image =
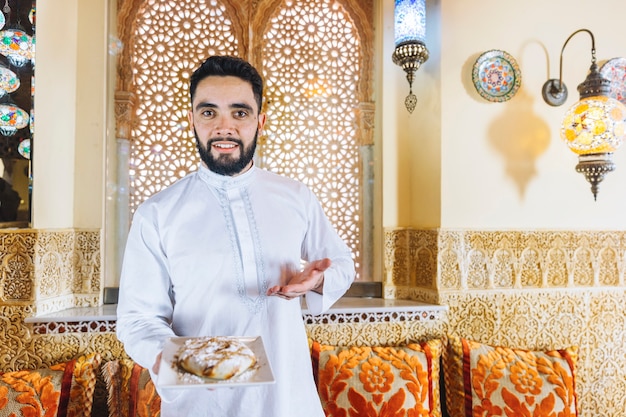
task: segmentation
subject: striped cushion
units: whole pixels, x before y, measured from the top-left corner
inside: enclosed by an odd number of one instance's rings
[[[52,366],[46,369],[22,370],[0,374],[0,417],[19,416],[36,417],[40,416],[77,417],[90,417],[97,374],[101,359],[99,354],[90,354],[81,356],[70,361]]]

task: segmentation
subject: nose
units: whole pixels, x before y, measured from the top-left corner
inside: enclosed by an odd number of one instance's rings
[[[220,116],[217,120],[217,124],[215,130],[215,134],[218,136],[231,136],[235,134],[235,127],[232,119],[224,116]]]

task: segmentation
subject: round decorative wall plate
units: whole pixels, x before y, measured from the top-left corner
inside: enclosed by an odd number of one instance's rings
[[[626,105],[626,58],[613,58],[602,65],[600,69],[600,74],[605,78],[611,81],[611,86],[610,97],[616,99]]]
[[[521,72],[516,61],[511,55],[504,51],[498,50],[490,50],[480,55],[473,67],[472,80],[477,91],[486,100],[492,102],[503,102],[512,98],[517,92],[521,85]]]

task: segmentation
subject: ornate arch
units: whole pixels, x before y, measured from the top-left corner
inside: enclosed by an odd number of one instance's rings
[[[134,87],[132,76],[132,66],[131,61],[133,54],[133,45],[131,41],[135,27],[136,20],[138,11],[146,0],[118,0],[117,30],[118,36],[123,46],[121,52],[118,56],[117,67],[117,78],[116,91],[134,92]]]
[[[133,118],[136,110],[136,86],[134,82],[132,60],[135,50],[132,40],[138,18],[147,0],[118,0],[117,29],[118,37],[123,46],[116,65],[117,74],[115,102],[116,115],[117,137],[132,139],[130,134],[131,128],[134,124]],[[238,45],[240,56],[247,56],[249,47],[249,35],[248,26],[251,4],[244,2],[226,0],[222,2],[232,20],[233,30],[241,41]]]
[[[373,79],[374,37],[373,24],[373,1],[353,0],[338,0],[350,17],[358,32],[362,48],[358,51],[353,52],[358,53],[362,64],[358,87],[358,100],[361,102],[368,102],[372,101]],[[275,14],[284,0],[253,0],[251,10],[252,15],[251,22],[251,32],[257,35],[264,33],[269,21]],[[260,67],[262,66],[262,49],[259,44],[259,37],[252,38],[251,55],[250,60]]]
[[[117,91],[123,91],[132,92],[134,88],[132,73],[132,58],[134,51],[132,42],[132,38],[136,27],[137,17],[143,6],[146,0],[119,0],[118,4],[117,25],[118,36],[124,47],[118,56],[117,69]],[[246,57],[248,55],[249,43],[250,38],[248,28],[248,23],[250,19],[250,14],[254,7],[256,1],[246,2],[225,0],[221,2],[227,10],[228,15],[232,17],[232,21],[234,29],[240,42],[240,56]]]
[[[132,69],[132,57],[134,53],[132,38],[136,27],[137,17],[146,0],[118,0],[117,31],[123,47],[117,61],[116,105],[119,130],[128,131],[128,126],[133,124],[132,116],[135,109],[135,88]],[[261,34],[273,15],[284,0],[226,0],[221,1],[232,19],[234,29],[239,39],[239,55],[245,57],[258,66],[262,66],[261,48],[258,47],[256,35]],[[362,103],[361,108],[362,118],[361,125],[371,125],[373,109],[371,105],[373,85],[374,34],[373,27],[373,1],[351,0],[338,0],[350,16],[359,34],[362,48],[358,51],[362,64],[358,87],[358,100]],[[365,144],[371,140],[363,140]]]
[[[146,198],[195,169],[198,159],[194,140],[186,121],[188,105],[186,81],[197,61],[206,53],[232,53],[249,59],[265,76],[268,89],[266,111],[273,121],[259,141],[257,152],[259,166],[298,179],[311,187],[317,193],[331,220],[354,251],[357,265],[363,264],[368,246],[364,221],[369,180],[364,179],[368,159],[360,147],[373,144],[374,105],[373,100],[373,57],[374,53],[373,0],[301,0],[290,2],[283,0],[221,0],[216,3],[205,0],[170,1],[156,0],[119,0],[117,27],[123,49],[118,56],[116,106],[117,137],[131,140],[130,151],[121,163],[129,168],[126,188],[131,213]],[[291,45],[292,56],[285,56],[283,45]]]

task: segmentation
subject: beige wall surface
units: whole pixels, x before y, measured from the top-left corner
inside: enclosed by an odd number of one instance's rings
[[[107,104],[108,68],[107,63],[108,27],[106,20],[108,13],[107,0],[100,0],[95,2],[79,2],[79,12],[77,52],[77,78],[76,123],[75,166],[80,175],[76,176],[74,189],[77,196],[85,195],[89,198],[79,198],[74,200],[74,227],[100,227],[103,221],[104,174],[104,151],[106,139]]]
[[[569,90],[569,99],[561,107],[551,107],[543,101],[541,91],[544,81],[559,77],[559,55],[566,40],[576,30],[586,28],[594,34],[599,66],[611,58],[626,56],[626,27],[622,22],[626,4],[618,0],[602,0],[592,3],[568,0],[511,2],[484,0],[470,2],[427,0],[427,43],[431,53],[430,59],[416,73],[414,89],[419,99],[415,112],[411,116],[400,106],[407,89],[401,70],[393,65],[389,58],[393,49],[393,34],[386,34],[382,56],[385,85],[382,110],[384,226],[449,227],[511,229],[545,228],[562,229],[620,230],[626,226],[626,197],[622,185],[626,180],[626,150],[620,149],[613,155],[618,168],[601,183],[598,200],[594,202],[589,185],[582,175],[575,172],[577,157],[560,139],[559,127],[564,113],[578,98],[577,85],[584,80],[591,63],[591,38],[585,31],[575,35],[568,43],[563,56],[563,79]],[[503,103],[488,102],[477,93],[471,78],[473,65],[481,54],[491,49],[504,50],[517,59],[522,75],[522,86],[512,99]],[[386,28],[392,27],[393,1],[386,0],[384,4]]]
[[[33,144],[33,191],[32,222],[34,227],[69,227],[73,226],[74,178],[74,140],[76,133],[76,77],[77,9],[73,1],[63,0],[59,2],[41,2],[37,6],[37,38],[35,76],[35,107],[37,111]]]
[[[416,73],[413,89],[418,98],[417,109],[410,115],[402,105],[409,88],[403,71],[390,61],[393,48],[393,0],[380,0],[380,26],[383,30],[378,66],[380,89],[376,99],[380,124],[377,128],[382,156],[382,226],[446,227],[520,229],[526,228],[616,230],[626,227],[626,197],[622,197],[621,185],[626,179],[626,152],[622,148],[615,153],[617,171],[610,173],[601,185],[598,199],[595,203],[586,180],[573,170],[578,158],[560,141],[559,126],[564,112],[577,98],[576,86],[583,80],[590,65],[591,39],[586,32],[577,34],[565,48],[563,77],[571,96],[562,107],[550,107],[541,98],[541,87],[548,78],[559,77],[559,54],[567,37],[579,28],[587,28],[595,34],[598,63],[626,54],[626,27],[620,23],[626,5],[618,0],[600,0],[594,9],[565,0],[506,3],[484,0],[469,2],[432,0],[427,2],[427,44],[431,56]],[[35,134],[38,140],[34,154],[33,227],[40,228],[102,226],[104,185],[104,142],[106,135],[106,54],[107,34],[104,20],[110,3],[105,0],[86,3],[65,0],[62,8],[43,2],[38,6],[36,83],[37,119]],[[512,99],[503,103],[490,103],[479,96],[472,83],[471,70],[479,55],[492,48],[506,51],[518,61],[522,75],[522,87]]]
[[[407,111],[404,106],[405,97],[409,94],[409,87],[406,75],[400,67],[393,63],[391,58],[394,48],[394,0],[381,0],[383,12],[381,13],[383,32],[381,53],[376,57],[380,61],[381,75],[381,85],[378,91],[377,108],[381,115],[382,123],[380,136],[382,161],[382,209],[383,223],[384,227],[407,226],[438,227],[441,223],[441,136],[442,132],[441,93],[442,80],[439,62],[441,58],[440,0],[427,1],[427,47],[429,51],[429,58],[414,75],[413,92],[418,98],[417,106],[412,114]]]
[[[35,75],[36,81],[35,105],[36,113],[33,153],[33,201],[32,222],[34,228],[102,227],[102,219],[104,164],[103,148],[105,141],[106,56],[107,36],[105,21],[107,17],[107,0],[84,2],[65,0],[52,2],[41,1],[37,5],[37,41]]]

